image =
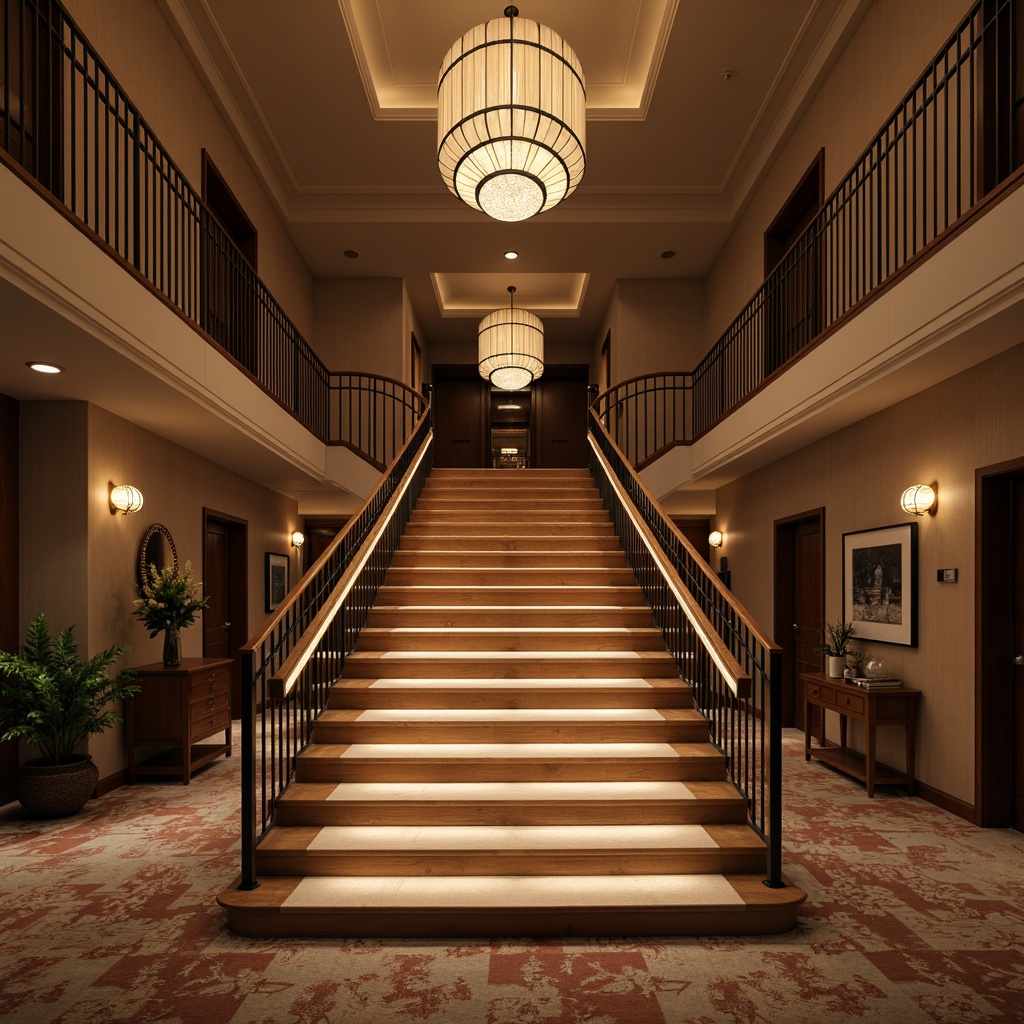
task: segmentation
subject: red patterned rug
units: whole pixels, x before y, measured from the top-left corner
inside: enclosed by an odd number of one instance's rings
[[[443,942],[241,939],[228,932],[214,896],[238,871],[238,759],[216,762],[185,787],[168,783],[120,788],[65,821],[40,823],[22,818],[17,804],[0,809],[0,1020],[28,1024],[147,1022],[222,1024],[676,1024],[817,1024],[834,1021],[963,1024],[1024,1021],[1024,834],[975,827],[899,790],[883,788],[869,801],[863,786],[803,758],[801,736],[788,732],[785,764],[785,871],[808,895],[797,929],[785,935],[751,939],[673,938],[650,940]]]

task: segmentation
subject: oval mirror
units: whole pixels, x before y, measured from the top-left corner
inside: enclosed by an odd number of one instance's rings
[[[171,565],[177,571],[178,563],[175,545],[169,530],[161,524],[153,524],[144,534],[140,544],[137,571],[137,582],[140,587],[148,578],[147,567],[154,564],[159,571]]]

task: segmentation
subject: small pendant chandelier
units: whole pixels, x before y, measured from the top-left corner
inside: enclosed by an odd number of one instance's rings
[[[503,390],[520,390],[527,387],[543,374],[543,326],[540,319],[528,311],[514,308],[515,286],[509,286],[510,307],[496,310],[489,314],[480,322],[478,333],[479,374],[494,386]]]
[[[573,50],[554,31],[531,20],[515,21],[519,10],[511,5],[504,10],[506,20],[495,19],[468,32],[450,48],[441,65],[438,88],[438,166],[448,188],[462,201],[500,221],[521,221],[553,207],[577,188],[585,170],[585,83],[582,68]]]

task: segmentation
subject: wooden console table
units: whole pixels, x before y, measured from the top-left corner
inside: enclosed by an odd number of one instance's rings
[[[126,702],[127,777],[129,784],[134,784],[137,774],[164,774],[179,775],[186,786],[195,771],[222,755],[231,756],[231,722],[230,701],[231,659],[183,658],[180,667],[166,668],[160,663],[138,667],[135,681],[142,689]],[[170,746],[171,750],[139,764],[135,761],[137,746]],[[215,743],[200,745],[199,741],[216,735]]]
[[[873,797],[876,784],[905,784],[908,795],[913,795],[917,703],[922,692],[903,686],[869,689],[818,673],[801,674],[804,687],[805,711],[805,760],[813,756],[850,776],[866,783],[868,798]],[[904,773],[875,761],[876,727],[880,723],[904,724],[907,763]],[[865,723],[865,751],[863,755],[847,748],[847,722],[850,718]],[[825,711],[834,711],[840,715],[840,744],[829,743],[825,737]],[[817,749],[811,749],[811,707],[822,708]]]

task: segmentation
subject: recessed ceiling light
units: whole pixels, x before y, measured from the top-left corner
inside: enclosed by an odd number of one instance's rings
[[[347,258],[351,259],[355,259],[359,258],[359,252],[351,249],[343,250],[343,255]]]
[[[674,258],[678,253],[674,250],[669,249],[661,252],[660,254],[660,258],[667,260]]]
[[[520,254],[516,251],[510,250],[504,253],[504,258],[508,260],[514,260],[518,258]]]
[[[30,361],[25,364],[36,372],[48,374],[58,374],[63,372],[64,368],[56,364],[34,361]]]

